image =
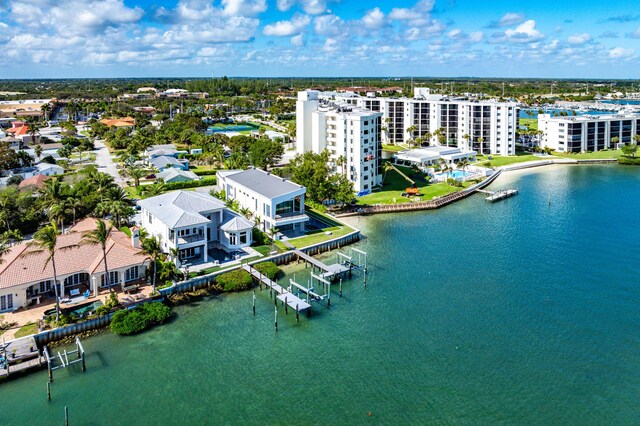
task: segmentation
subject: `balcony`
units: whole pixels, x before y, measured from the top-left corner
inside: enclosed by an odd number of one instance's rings
[[[196,242],[203,241],[205,240],[205,236],[196,234],[194,235],[179,236],[177,240],[179,245],[192,243]]]
[[[288,212],[290,213],[277,214],[274,218],[277,226],[293,223],[301,222],[309,220],[309,218],[306,214],[299,212]]]

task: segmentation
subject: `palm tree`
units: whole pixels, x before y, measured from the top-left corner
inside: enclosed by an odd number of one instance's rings
[[[38,143],[34,146],[34,152],[35,154],[37,159],[40,159],[43,150],[41,145],[42,144]]]
[[[483,155],[483,144],[485,140],[483,137],[479,137],[478,136],[477,141],[479,144],[480,151],[480,155]]]
[[[83,208],[84,204],[82,200],[78,198],[71,197],[66,200],[66,205],[68,209],[73,215],[73,224],[75,225],[76,221],[76,217],[78,209]]]
[[[154,294],[156,291],[157,261],[159,257],[163,255],[160,241],[157,236],[153,236],[148,238],[144,238],[141,243],[142,253],[147,255],[151,257],[153,262],[153,274],[152,278],[153,292]]]
[[[143,191],[146,195],[150,196],[154,196],[162,194],[165,190],[165,185],[161,183],[155,183],[157,184],[147,185],[143,186]]]
[[[462,169],[463,171],[463,180],[466,180],[465,172],[467,167],[469,166],[469,162],[467,158],[462,158],[458,163],[458,167]]]
[[[271,248],[272,252],[274,249],[275,241],[275,237],[276,235],[279,231],[279,229],[274,227],[271,227],[268,231],[270,239],[271,239],[272,246]]]
[[[239,213],[246,218],[249,219],[251,218],[252,214],[250,209],[245,207],[243,207],[239,209]]]
[[[344,174],[346,174],[346,169],[345,171],[346,163],[347,161],[345,156],[344,155],[340,155],[336,160],[336,165],[339,167],[341,167],[343,175]]]
[[[413,137],[416,130],[418,129],[416,125],[411,125],[413,126],[409,126],[406,130],[407,135],[408,134],[410,140],[413,140]]]
[[[103,220],[96,220],[96,229],[84,232],[81,240],[80,245],[99,245],[102,251],[103,257],[105,284],[108,288],[111,294],[113,291],[111,285],[107,262],[107,256],[106,252],[107,244],[113,231],[113,227],[111,225],[107,225]],[[97,292],[97,286],[95,290]]]
[[[10,250],[10,247],[5,239],[1,239],[3,240],[0,240],[0,265],[4,263],[4,259],[1,258]]]
[[[382,184],[384,185],[387,174],[394,169],[393,165],[388,161],[384,163],[383,168],[384,173],[383,176]]]
[[[471,137],[469,134],[465,134],[461,137],[466,140],[467,144],[467,146],[469,145],[469,141]]]
[[[134,179],[134,187],[136,187],[137,188],[140,184],[140,179],[144,177],[147,173],[142,169],[138,167],[131,167],[127,169],[128,176]]]
[[[95,187],[97,193],[100,194],[100,200],[103,201],[105,193],[116,185],[115,184],[112,177],[105,173],[97,172],[99,173],[94,173],[89,176],[89,180],[91,184]]]
[[[63,201],[67,196],[68,185],[64,183],[60,180],[56,178],[52,179],[45,180],[43,187],[39,191],[40,195],[41,195],[40,199],[43,203],[45,208],[48,208]]]
[[[50,103],[46,103],[41,106],[41,111],[45,120],[49,121],[49,114],[52,110],[53,108],[51,104]]]
[[[65,210],[65,205],[63,200],[57,203],[50,206],[48,213],[49,219],[53,222],[60,222],[60,229],[61,233],[64,233],[64,220],[66,211]]]
[[[46,252],[48,255],[44,267],[51,263],[53,271],[53,283],[56,300],[56,323],[59,319],[60,310],[59,301],[60,297],[59,296],[56,265],[55,260],[57,238],[60,233],[55,222],[52,221],[49,225],[41,228],[34,234],[34,239],[28,245],[28,247],[36,247],[32,250],[28,250],[24,255],[32,253]],[[70,247],[60,248],[62,249],[69,249]]]
[[[170,248],[170,255],[173,260],[176,267],[180,267],[181,259],[180,254],[180,250],[177,248]]]

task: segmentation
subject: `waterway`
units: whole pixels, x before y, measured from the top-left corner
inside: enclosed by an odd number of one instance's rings
[[[319,305],[310,319],[280,312],[278,333],[273,330],[274,309],[267,292],[258,293],[257,316],[252,315],[250,293],[217,297],[177,309],[177,318],[172,323],[129,338],[109,334],[86,340],[87,373],[73,367],[55,373],[51,403],[46,400],[46,372],[40,372],[0,385],[0,424],[62,424],[65,405],[69,406],[71,424],[369,424],[479,423],[574,424],[633,424],[640,418],[640,285],[638,279],[640,176],[638,168],[614,166],[555,166],[502,175],[493,188],[518,187],[519,195],[490,205],[479,194],[438,211],[387,215],[356,219],[368,238],[358,245],[370,254],[366,289],[360,275],[344,285],[344,297],[339,298],[334,286],[331,308]],[[287,268],[288,276],[305,283],[308,270],[296,264]]]

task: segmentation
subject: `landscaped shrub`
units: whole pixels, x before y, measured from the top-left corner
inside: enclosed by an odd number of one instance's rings
[[[280,268],[273,262],[269,261],[267,262],[263,262],[253,266],[262,274],[265,275],[270,279],[275,279],[280,272]]]
[[[211,186],[216,184],[216,176],[209,176],[197,181],[176,182],[168,183],[164,183],[164,189],[168,191],[169,190],[174,190],[190,188],[205,186]]]
[[[140,332],[154,325],[162,323],[171,316],[171,309],[162,303],[149,303],[142,304],[131,310],[122,310],[115,312],[112,318],[110,326],[111,331],[119,335],[128,335]]]
[[[216,175],[217,171],[218,170],[192,170],[196,175],[201,176],[212,176]]]
[[[463,185],[462,183],[453,178],[448,178],[446,182],[449,186],[456,187],[462,187]]]
[[[621,157],[618,159],[618,163],[622,165],[640,165],[640,158]]]
[[[248,290],[252,285],[252,277],[247,271],[240,269],[237,270],[231,271],[220,275],[216,277],[216,282],[218,286],[223,291],[228,292],[232,292]]]

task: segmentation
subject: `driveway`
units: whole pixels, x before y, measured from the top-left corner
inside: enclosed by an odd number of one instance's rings
[[[94,144],[96,149],[94,152],[96,154],[96,158],[95,162],[98,167],[99,171],[106,173],[110,175],[114,178],[115,183],[124,188],[125,184],[124,179],[120,176],[119,172],[112,158],[110,153],[102,140],[96,140]]]

